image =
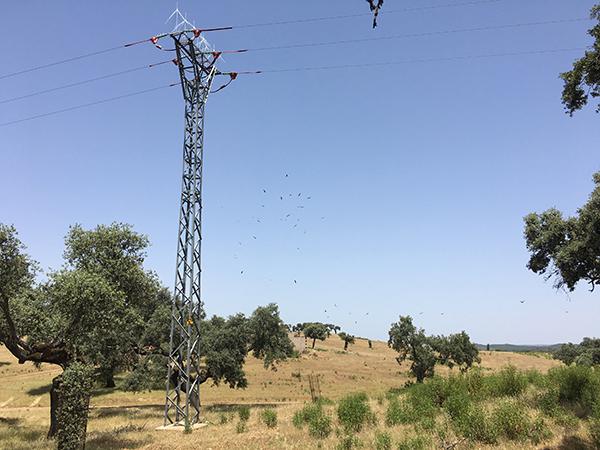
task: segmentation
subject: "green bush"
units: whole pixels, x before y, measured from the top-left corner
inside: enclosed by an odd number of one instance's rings
[[[523,405],[513,400],[503,401],[493,412],[492,417],[492,421],[499,434],[510,440],[518,441],[522,441],[527,439],[531,425],[529,417]]]
[[[551,387],[546,390],[540,393],[537,398],[536,405],[544,415],[554,417],[558,416],[561,412],[561,407],[559,401],[559,396],[558,389],[554,387]]]
[[[405,401],[399,399],[394,397],[388,403],[386,411],[386,426],[395,426],[401,424],[406,424],[412,421],[413,418],[411,412],[408,408]]]
[[[548,440],[552,437],[552,433],[543,418],[539,417],[530,425],[529,438],[533,443],[537,445]]]
[[[221,425],[223,425],[229,422],[229,417],[228,415],[224,413],[220,413],[219,417],[219,421]]]
[[[592,441],[596,448],[600,448],[600,418],[594,418],[590,420],[589,425],[589,433]]]
[[[378,450],[391,450],[392,446],[392,441],[391,437],[389,433],[377,431],[375,435],[375,449]]]
[[[245,422],[249,420],[250,416],[250,407],[246,406],[240,406],[238,409],[238,413],[240,421]]]
[[[341,424],[347,432],[360,432],[365,424],[375,422],[375,416],[372,412],[368,403],[368,398],[366,394],[362,393],[355,393],[346,396],[339,401],[337,412],[338,418]]]
[[[264,409],[261,413],[261,419],[264,424],[269,428],[275,428],[277,425],[277,414],[275,410],[268,408]]]
[[[362,443],[361,442],[358,438],[352,435],[346,435],[341,438],[340,442],[337,447],[337,450],[352,450],[353,448],[360,447]]]
[[[322,439],[326,438],[331,434],[332,430],[332,423],[331,419],[327,414],[321,413],[320,415],[314,416],[309,420],[308,424],[309,434],[313,437],[318,439]]]
[[[527,376],[523,373],[519,371],[513,366],[507,366],[496,374],[486,377],[489,394],[496,397],[508,396],[515,397],[523,393],[527,386],[528,382]]]
[[[309,423],[316,418],[323,415],[322,406],[318,403],[312,403],[306,405],[300,410],[295,413],[292,420],[293,424],[298,428],[302,428],[305,424]]]
[[[593,367],[579,366],[569,366],[552,369],[549,374],[551,381],[557,386],[559,401],[571,407],[578,416],[583,417],[589,416],[600,403],[600,374]]]
[[[426,450],[430,444],[429,439],[423,436],[417,436],[415,437],[408,438],[402,441],[398,445],[398,450]]]

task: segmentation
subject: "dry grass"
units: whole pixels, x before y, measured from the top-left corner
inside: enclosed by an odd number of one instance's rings
[[[303,449],[314,448],[335,449],[341,439],[334,433],[326,440],[318,441],[310,437],[306,429],[300,430],[292,426],[292,416],[310,398],[307,375],[313,373],[320,375],[322,392],[325,397],[335,400],[350,392],[365,391],[374,399],[393,387],[402,386],[407,379],[407,366],[399,367],[395,360],[395,353],[382,342],[373,342],[374,349],[369,349],[366,340],[358,340],[346,353],[342,351],[343,342],[334,335],[325,342],[318,342],[316,351],[308,351],[299,358],[280,365],[276,371],[264,369],[260,362],[250,357],[246,368],[250,386],[247,390],[232,390],[226,387],[203,386],[202,393],[205,419],[211,424],[190,434],[154,430],[162,421],[164,393],[159,391],[135,394],[109,390],[99,390],[93,398],[90,415],[88,449],[215,449]],[[4,349],[0,347],[0,405],[11,397],[12,401],[0,409],[0,449],[53,449],[53,445],[44,439],[49,422],[49,384],[53,376],[61,372],[48,365],[37,369],[28,364],[20,366]],[[558,363],[545,357],[510,353],[482,352],[482,367],[494,371],[510,363],[521,369],[535,369],[544,372]],[[379,418],[379,427],[371,427],[358,434],[364,448],[373,448],[376,429],[390,432],[396,449],[397,442],[415,433],[410,427],[387,428],[383,423],[385,405],[371,399],[371,406]],[[250,404],[252,413],[245,433],[236,433],[237,418],[235,407],[240,404]],[[271,430],[260,421],[259,409],[268,406],[276,408],[279,424]],[[556,448],[579,448],[571,446],[561,446],[564,440],[577,437],[565,437],[559,429],[552,444]],[[509,449],[536,448],[532,446],[507,444],[500,447]],[[221,424],[223,416],[229,419],[226,424]],[[331,405],[328,413],[335,416]],[[40,397],[38,404],[31,406]]]

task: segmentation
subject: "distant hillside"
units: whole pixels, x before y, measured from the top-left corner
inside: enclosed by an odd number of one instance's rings
[[[515,352],[545,352],[549,353],[553,352],[559,348],[563,344],[541,345],[529,345],[507,344],[490,344],[490,350],[496,351]],[[480,350],[486,350],[486,345],[476,344],[477,348]]]

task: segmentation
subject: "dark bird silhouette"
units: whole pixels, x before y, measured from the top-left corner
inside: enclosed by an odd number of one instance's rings
[[[525,300],[521,300],[520,302],[521,304],[525,303]]]
[[[297,284],[297,280],[294,280],[294,283]]]
[[[288,176],[287,172],[285,175],[286,179]]]
[[[252,236],[254,240],[255,239],[256,240],[257,239],[256,236]]]
[[[239,273],[243,274],[244,272],[244,270],[240,270],[242,271]]]
[[[280,196],[280,200],[283,200],[283,196]]]
[[[377,3],[375,3],[375,0],[365,0],[369,3],[370,9],[374,14],[373,23],[373,29],[377,27],[377,20],[381,7],[383,6],[384,0],[377,0]]]
[[[266,189],[263,189],[263,193],[266,193],[267,192]]]

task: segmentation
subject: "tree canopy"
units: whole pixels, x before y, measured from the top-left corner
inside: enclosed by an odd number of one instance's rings
[[[562,101],[567,112],[571,115],[576,111],[582,109],[588,102],[590,97],[595,98],[600,97],[600,4],[593,7],[591,11],[591,18],[599,21],[596,25],[587,32],[594,40],[590,49],[585,52],[584,56],[574,62],[572,70],[561,74],[564,84],[562,96]],[[597,112],[600,112],[600,103],[597,108]]]
[[[313,350],[317,339],[323,341],[327,338],[330,334],[329,328],[324,324],[320,323],[310,323],[303,327],[303,332],[305,337],[313,340],[312,345]]]
[[[527,248],[531,254],[527,267],[535,273],[544,275],[548,278],[555,278],[555,288],[561,288],[565,286],[572,292],[575,288],[576,284],[581,281],[589,283],[592,291],[600,279],[600,171],[593,176],[595,187],[586,204],[577,210],[577,216],[565,218],[559,210],[552,208],[540,214],[532,213],[525,217],[525,227],[524,234]]]
[[[411,361],[410,370],[418,382],[422,382],[425,378],[433,376],[436,362],[452,367],[459,366],[462,372],[471,367],[475,362],[479,362],[478,351],[465,331],[448,336],[427,336],[424,330],[415,326],[410,316],[400,316],[399,321],[392,324],[389,333],[388,345],[399,353],[396,359],[399,364],[407,360]]]
[[[561,361],[567,365],[573,364],[587,366],[596,366],[600,365],[600,339],[585,337],[580,344],[571,344],[573,343],[564,344],[553,353],[553,358]]]

